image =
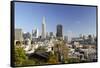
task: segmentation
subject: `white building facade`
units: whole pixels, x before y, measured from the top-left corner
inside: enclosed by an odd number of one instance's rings
[[[41,35],[43,39],[46,38],[46,26],[45,17],[43,17],[42,26],[42,35]]]

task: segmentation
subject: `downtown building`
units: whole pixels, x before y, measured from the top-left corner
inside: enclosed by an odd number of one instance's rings
[[[23,35],[23,44],[26,46],[31,44],[31,38],[32,38],[30,33],[28,32],[24,32]]]
[[[23,34],[22,29],[15,29],[15,41],[23,41]]]
[[[39,34],[38,36],[38,29],[36,28],[32,30],[32,38],[38,38]]]
[[[64,41],[67,42],[68,42],[68,36],[64,36]]]
[[[25,33],[24,31],[23,35],[24,41],[26,39],[30,39],[31,41],[31,34],[28,32]]]
[[[36,28],[32,30],[32,42],[37,42],[39,37],[38,29]]]
[[[60,24],[58,24],[57,27],[56,37],[59,38],[63,38],[63,26]]]
[[[16,28],[15,31],[14,44],[14,45],[21,44],[23,40],[23,34],[22,29],[20,29]]]
[[[53,32],[50,32],[50,37],[54,36]]]
[[[46,38],[46,26],[45,17],[43,17],[42,26],[42,31],[41,38],[44,39]]]

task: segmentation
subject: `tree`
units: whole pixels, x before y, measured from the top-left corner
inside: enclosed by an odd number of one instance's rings
[[[31,59],[26,59],[22,64],[23,66],[30,65],[36,65],[36,61]]]
[[[67,46],[66,47],[66,42],[63,41],[63,40],[59,40],[61,41],[56,42],[54,46],[54,50],[56,57],[57,58],[59,63],[66,63],[68,61],[65,59],[68,59],[68,50],[69,50]]]
[[[15,66],[21,66],[23,63],[27,58],[26,54],[25,56],[25,50],[24,52],[23,48],[15,46],[15,56],[14,54],[15,58],[14,57],[15,61]]]
[[[24,49],[19,46],[15,46],[15,50],[14,59],[15,66],[19,66],[30,65],[35,65],[36,60],[35,62],[35,60],[31,60],[27,57],[29,56],[26,56],[25,51],[23,50]]]
[[[49,64],[57,64],[58,62],[58,58],[57,60],[58,57],[54,54],[53,54],[50,52],[49,58],[47,62]]]
[[[80,62],[80,59],[78,58],[69,58],[67,59],[68,63],[76,63]]]

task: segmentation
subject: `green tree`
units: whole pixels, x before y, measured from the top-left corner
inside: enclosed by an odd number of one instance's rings
[[[67,59],[68,63],[79,63],[80,61],[80,59],[78,58],[69,58]]]
[[[67,60],[65,59],[68,59],[68,52],[69,50],[66,44],[67,43],[62,40],[60,40],[56,42],[53,48],[54,50],[54,54],[55,52],[56,57],[58,60],[57,59],[58,63],[67,63]]]
[[[21,66],[23,63],[27,58],[26,54],[25,56],[25,50],[24,52],[23,48],[15,46],[15,56],[14,54],[15,58],[14,57],[15,61],[15,65],[17,66]]]
[[[50,52],[49,58],[47,62],[49,64],[57,64],[58,63],[58,59],[57,55],[53,54]]]
[[[22,64],[23,66],[28,65],[36,65],[36,61],[32,59],[28,59],[24,60],[24,62]]]
[[[19,46],[15,46],[15,53],[14,58],[15,56],[14,60],[15,58],[14,62],[15,60],[15,66],[19,66],[30,65],[35,65],[35,61],[36,62],[33,58],[32,60],[27,58],[29,57],[27,56],[26,55],[24,50],[22,50],[24,49]]]

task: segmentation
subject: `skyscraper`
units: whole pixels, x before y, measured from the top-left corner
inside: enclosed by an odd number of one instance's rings
[[[23,41],[23,36],[22,29],[15,29],[15,41]]]
[[[38,38],[38,29],[36,28],[32,30],[32,38]]]
[[[64,41],[68,42],[68,36],[64,36]]]
[[[30,39],[31,41],[31,34],[28,32],[24,33],[23,34],[24,41],[26,39]]]
[[[83,34],[80,34],[80,38],[83,38]]]
[[[61,24],[58,24],[57,27],[56,37],[63,37],[63,28]]]
[[[46,26],[45,17],[43,17],[42,26],[42,37],[43,39],[46,38]]]
[[[50,37],[54,36],[52,31],[51,33],[50,31]]]

